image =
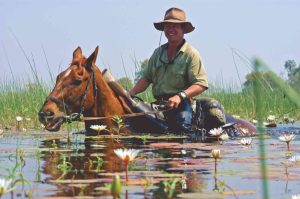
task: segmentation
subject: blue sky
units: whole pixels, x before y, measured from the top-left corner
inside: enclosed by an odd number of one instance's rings
[[[250,70],[245,60],[235,55],[233,60],[232,49],[236,49],[250,59],[256,56],[261,58],[278,74],[284,71],[283,64],[287,59],[295,59],[299,64],[300,42],[300,27],[298,21],[300,17],[300,0],[207,0],[163,1],[153,0],[149,1],[133,0],[49,0],[0,0],[0,37],[1,41],[0,56],[0,80],[8,80],[12,78],[10,67],[15,78],[22,78],[26,80],[32,74],[28,63],[16,41],[15,36],[31,61],[44,79],[49,80],[50,78],[43,50],[44,49],[51,71],[55,76],[60,71],[68,66],[72,58],[72,54],[77,46],[81,46],[85,55],[89,56],[98,44],[100,48],[97,63],[100,69],[109,68],[116,78],[125,76],[123,65],[129,78],[133,78],[134,72],[134,60],[141,61],[150,57],[153,51],[159,44],[160,32],[153,27],[153,22],[162,20],[165,12],[169,8],[175,6],[185,10],[189,21],[196,27],[195,31],[185,36],[188,42],[198,49],[203,58],[210,82],[238,83],[238,73],[242,79]],[[163,36],[162,43],[167,42]]]

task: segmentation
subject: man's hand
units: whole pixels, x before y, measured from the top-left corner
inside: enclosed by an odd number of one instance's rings
[[[179,105],[181,101],[181,99],[178,95],[174,95],[174,96],[169,98],[167,104],[168,107],[173,108],[178,108]]]

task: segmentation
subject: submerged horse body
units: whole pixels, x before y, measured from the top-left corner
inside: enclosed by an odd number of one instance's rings
[[[123,96],[119,95],[111,89],[100,70],[95,64],[99,48],[97,46],[93,53],[87,58],[83,55],[80,46],[73,53],[73,58],[69,67],[64,71],[60,73],[57,77],[55,86],[46,99],[39,113],[39,121],[44,124],[46,129],[50,131],[58,131],[63,123],[66,121],[66,117],[76,113],[81,114],[85,117],[101,117],[103,119],[85,120],[85,128],[87,133],[96,133],[89,127],[92,125],[106,125],[110,128],[114,127],[114,123],[111,119],[111,117],[117,115],[121,116],[135,112],[128,104]],[[129,118],[131,129],[142,132],[146,131],[149,133],[161,130],[144,116],[139,116],[137,117]],[[255,127],[248,122],[243,121],[237,124],[244,128],[247,128],[250,133],[254,133]],[[214,120],[205,120],[204,122],[211,125],[207,128],[213,128],[222,125],[209,122]],[[231,122],[235,122],[234,118]]]

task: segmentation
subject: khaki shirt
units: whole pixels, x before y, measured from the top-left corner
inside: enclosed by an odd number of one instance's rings
[[[198,51],[186,42],[185,42],[177,53],[172,63],[168,63],[167,50],[167,44],[165,44],[155,50],[153,54],[149,60],[148,65],[145,69],[143,73],[143,78],[152,84],[152,92],[156,100],[159,96],[166,95],[175,94],[186,89],[194,84],[203,86],[208,88],[208,83],[204,66],[202,60]]]

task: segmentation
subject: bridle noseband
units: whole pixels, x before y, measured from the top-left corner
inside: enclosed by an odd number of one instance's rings
[[[45,101],[44,104],[44,105],[49,101],[51,101],[55,103],[63,106],[66,113],[68,113],[69,107],[76,102],[80,100],[80,112],[78,113],[73,113],[69,115],[64,116],[64,120],[69,123],[73,121],[80,120],[81,113],[82,115],[85,110],[84,107],[84,101],[85,103],[87,93],[89,89],[91,83],[93,78],[94,94],[94,100],[96,100],[98,89],[96,82],[95,73],[93,67],[90,67],[91,73],[92,73],[89,78],[88,81],[86,88],[80,96],[76,97],[72,103],[67,103],[63,100],[60,100],[55,97],[51,96],[48,96]],[[86,63],[82,66],[86,67]]]

